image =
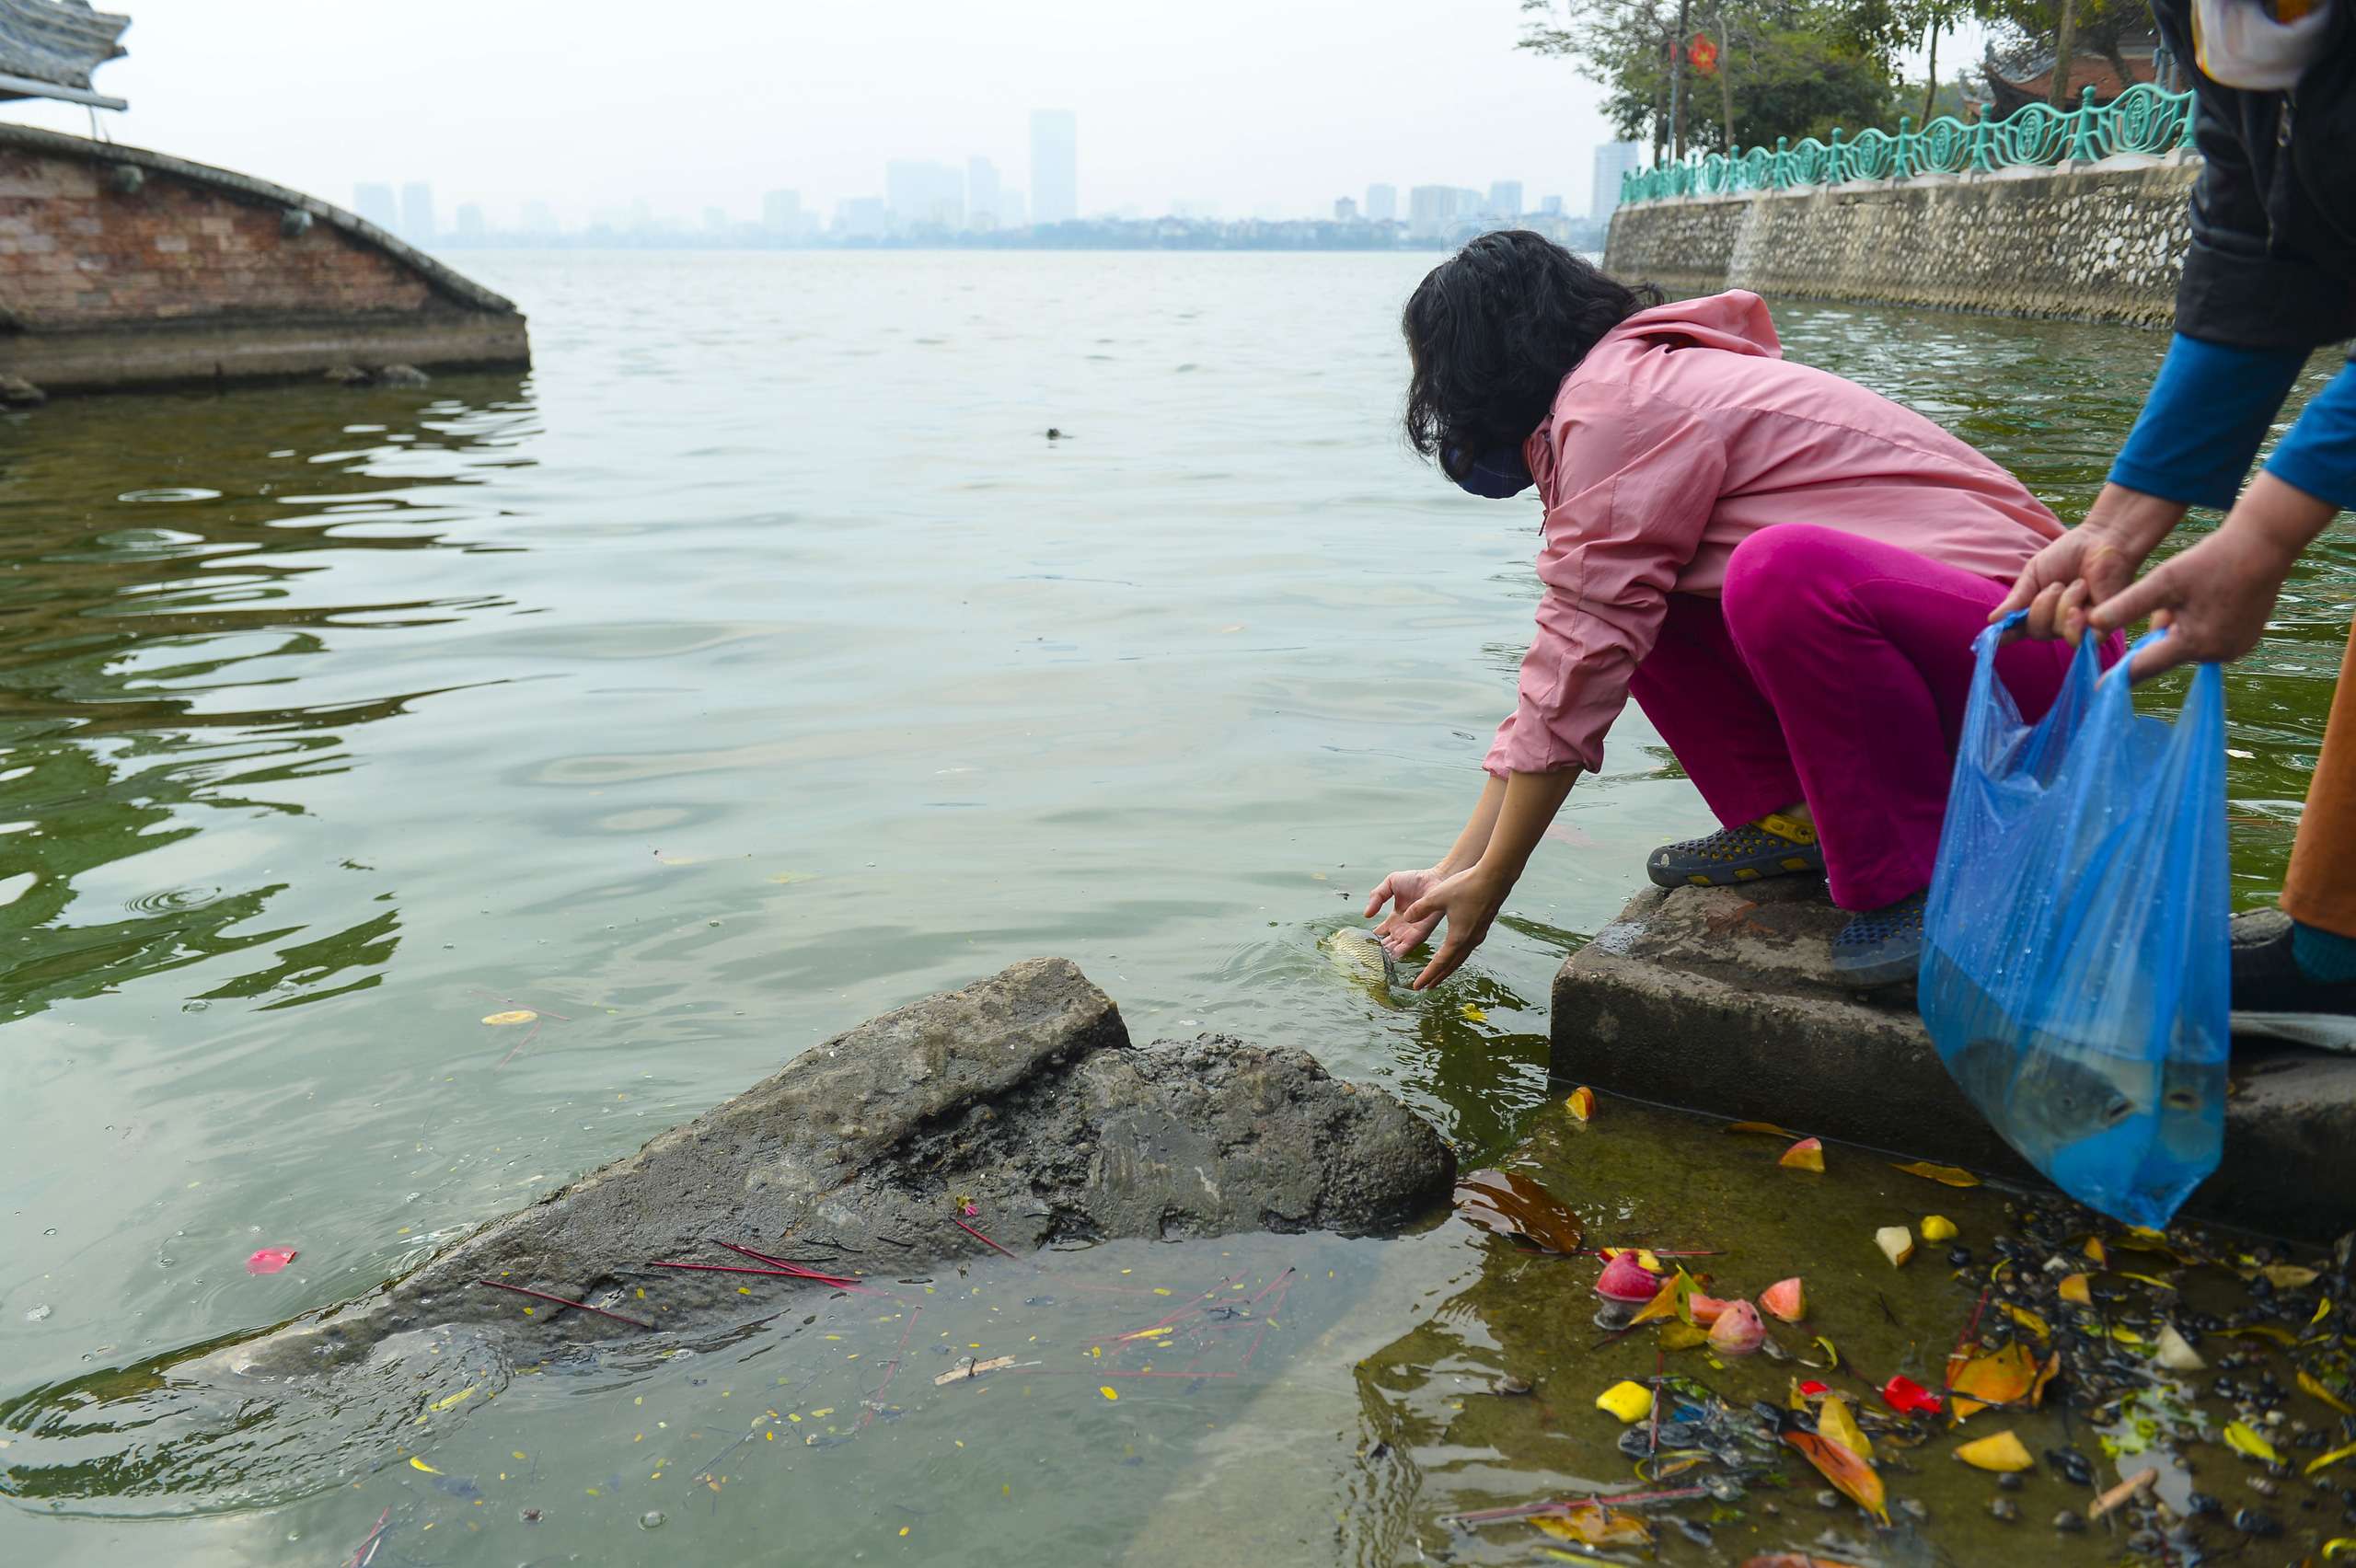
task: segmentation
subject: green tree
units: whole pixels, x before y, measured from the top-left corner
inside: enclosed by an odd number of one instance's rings
[[[1651,141],[1656,153],[1773,144],[1778,137],[1828,137],[1836,126],[1854,130],[1880,122],[1896,86],[1896,51],[1916,35],[1892,0],[1688,0],[1688,32],[1680,35],[1676,0],[1522,0],[1528,18],[1519,48],[1567,59],[1584,75],[1606,87],[1604,110],[1623,136]],[[1712,32],[1719,52],[1716,113],[1697,112],[1690,98],[1678,117],[1678,146],[1670,146],[1669,123],[1683,48],[1694,26]],[[1682,67],[1689,89],[1698,75]]]
[[[2153,26],[2146,0],[1974,0],[1976,13],[2011,34],[2012,48],[1998,50],[1999,56],[2019,63],[2028,56],[2066,52],[2071,57],[2088,52],[2105,58],[2123,84],[2135,81],[2123,45],[2147,34]],[[2060,107],[2068,96],[2067,70],[2056,69],[2053,102]]]

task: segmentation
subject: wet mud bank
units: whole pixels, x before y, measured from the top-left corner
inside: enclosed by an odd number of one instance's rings
[[[1904,991],[1868,998],[1839,987],[1829,972],[1829,940],[1845,917],[1808,885],[1646,891],[1562,967],[1553,985],[1551,1063],[1556,1076],[1630,1096],[1731,1117],[1781,1122],[1833,1137],[1977,1169],[2015,1181],[2038,1181],[1953,1083]],[[2237,1041],[2223,1165],[2188,1204],[2187,1214],[2273,1234],[2323,1241],[2348,1228],[2348,1193],[2356,1189],[2356,1058]]]

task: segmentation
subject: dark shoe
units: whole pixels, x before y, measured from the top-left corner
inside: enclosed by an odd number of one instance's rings
[[[1812,827],[1780,814],[1771,814],[1753,823],[1722,830],[1708,836],[1664,846],[1653,852],[1646,866],[1650,879],[1658,887],[1724,886],[1789,874],[1823,875],[1823,853]]]
[[[1856,915],[1833,939],[1832,971],[1840,982],[1864,989],[1887,986],[1915,979],[1921,964],[1927,892],[1917,894],[1877,910]]]
[[[2338,1051],[2356,1050],[2356,982],[2326,983],[2310,979],[2298,963],[2292,947],[2294,921],[2280,909],[2262,909],[2234,916],[2230,928],[2231,1027],[2234,1034],[2267,1037]]]

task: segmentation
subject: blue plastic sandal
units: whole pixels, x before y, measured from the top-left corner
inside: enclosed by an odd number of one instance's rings
[[[1832,940],[1832,971],[1840,982],[1863,988],[1883,986],[1915,979],[1921,963],[1927,889],[1875,911],[1855,915]]]
[[[1648,859],[1647,872],[1654,884],[1669,888],[1687,886],[1725,886],[1789,874],[1823,875],[1824,857],[1812,826],[1790,817],[1772,813],[1756,821],[1699,838],[1664,846],[1655,850]]]

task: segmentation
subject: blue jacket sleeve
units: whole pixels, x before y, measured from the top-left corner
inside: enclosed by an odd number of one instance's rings
[[[2343,369],[2314,397],[2266,463],[2267,471],[2288,484],[2345,510],[2356,507],[2356,364]]]
[[[2217,508],[2230,508],[2275,415],[2306,360],[2308,350],[2239,348],[2178,335],[2175,337],[2139,419],[2108,475],[2113,483],[2170,501]]]

